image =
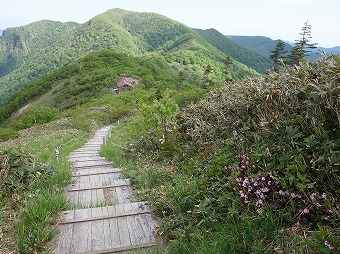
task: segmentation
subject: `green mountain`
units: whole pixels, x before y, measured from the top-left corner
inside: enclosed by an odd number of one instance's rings
[[[113,89],[120,78],[124,76],[133,77],[137,79],[141,83],[137,86],[147,89],[154,87],[163,91],[167,88],[177,88],[178,79],[166,61],[162,57],[150,55],[147,57],[133,57],[126,54],[117,53],[112,50],[104,50],[92,53],[83,58],[65,65],[40,79],[32,83],[27,87],[16,92],[12,98],[7,104],[0,108],[0,124],[10,117],[12,113],[23,107],[27,108],[36,105],[41,105],[62,110],[85,104],[95,98],[100,98],[108,94],[113,94]]]
[[[218,49],[224,53],[230,56],[237,61],[242,63],[254,69],[260,73],[265,73],[272,65],[271,60],[260,52],[247,46],[244,46],[240,43],[238,43],[227,37],[222,34],[214,29],[210,29],[204,30],[196,29],[197,32],[204,38]]]
[[[255,50],[259,53],[267,57],[269,57],[271,53],[271,50],[273,50],[277,44],[278,40],[273,40],[267,37],[261,36],[234,36],[228,35],[227,37],[234,41],[234,42],[249,48]],[[336,46],[338,47],[326,48],[322,47],[318,47],[310,51],[308,58],[310,61],[314,61],[321,57],[320,56],[319,52],[322,51],[326,53],[326,55],[339,54],[340,52],[340,46]],[[289,53],[292,49],[294,44],[292,43],[285,42],[285,47],[288,51]]]
[[[132,12],[119,9],[112,9],[95,17],[83,24],[79,24],[72,22],[65,23],[50,21],[40,21],[21,27],[6,29],[0,39],[0,106],[4,105],[16,91],[28,86],[31,82],[56,69],[67,63],[85,56],[92,52],[107,49],[113,50],[118,53],[126,53],[132,56],[143,56],[151,52],[156,52],[164,58],[175,71],[184,70],[187,74],[187,78],[192,82],[196,82],[202,78],[206,67],[210,65],[213,69],[216,83],[222,81],[224,77],[223,71],[225,54],[218,49],[194,30],[178,22],[157,14]],[[232,70],[232,75],[236,80],[248,75],[257,75],[254,70],[236,61]]]
[[[278,40],[273,40],[267,37],[261,36],[236,36],[228,35],[227,37],[237,43],[247,47],[251,49],[255,50],[259,53],[267,57],[271,54],[271,50],[275,49],[276,43],[277,45]],[[290,43],[286,43],[285,42],[286,48],[289,52],[292,48],[292,45],[288,44]]]

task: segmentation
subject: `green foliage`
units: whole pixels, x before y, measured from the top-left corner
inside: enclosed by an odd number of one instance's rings
[[[285,61],[287,50],[285,50],[285,44],[283,41],[279,40],[276,45],[274,50],[270,51],[273,53],[270,56],[275,66],[275,67],[283,65]]]
[[[61,81],[64,76],[69,77],[82,71],[83,64],[68,64],[91,53],[103,50],[111,50],[117,53],[124,53],[130,56],[144,57],[146,67],[151,51],[153,56],[159,56],[162,52],[177,53],[176,59],[170,60],[166,58],[173,67],[188,61],[187,58],[181,56],[183,50],[190,52],[196,58],[200,58],[203,50],[203,57],[204,66],[213,61],[217,66],[223,59],[223,54],[192,29],[180,23],[156,14],[131,12],[119,9],[113,9],[95,17],[84,24],[55,22],[51,21],[40,21],[22,27],[6,29],[0,40],[0,92],[1,96],[0,106],[4,106],[11,99],[11,106],[4,109],[6,118],[15,109],[32,98],[49,90],[53,84],[47,80],[41,83],[38,79],[67,64],[68,71],[59,76]],[[71,99],[67,104],[75,105],[82,102],[82,98],[99,91],[98,87],[124,74],[130,74],[134,66],[133,61],[128,65],[130,72],[124,72],[124,67],[120,72],[115,69],[111,76],[105,75],[111,70],[103,71],[103,70],[76,78],[73,82],[76,82],[73,88],[68,88],[64,95],[73,97],[76,93],[82,95],[76,100]],[[232,71],[235,77],[239,78],[250,74],[257,74],[254,70],[240,64],[236,64]],[[31,88],[26,94],[14,94],[19,90],[28,86],[31,82],[36,82],[35,89]],[[146,87],[154,86],[156,80],[152,80],[146,73],[142,75],[147,80]],[[110,64],[100,63],[101,67],[112,68]],[[164,63],[159,66],[158,71],[165,67]],[[94,63],[90,68],[95,69],[98,64]],[[188,67],[194,75],[196,70]],[[95,74],[96,79],[87,80]],[[201,65],[195,64],[196,69]],[[93,89],[90,94],[88,89]],[[180,66],[176,70],[182,70]],[[62,100],[63,95],[58,98]],[[195,81],[200,79],[195,77]],[[91,83],[85,81],[95,81]],[[4,121],[1,116],[0,121]]]
[[[310,43],[311,39],[312,39],[311,34],[311,26],[307,20],[304,24],[300,33],[301,37],[299,40],[297,40],[294,46],[291,51],[291,53],[289,56],[289,64],[292,65],[296,65],[301,61],[305,59],[310,55],[308,53],[312,50],[310,49],[315,49],[317,44],[315,43]]]
[[[0,128],[0,142],[6,141],[10,139],[15,138],[18,136],[18,132],[15,130],[11,128]]]
[[[175,121],[174,117],[179,112],[179,108],[175,101],[171,97],[171,91],[166,89],[159,100],[154,100],[151,104],[147,104],[142,102],[137,105],[138,113],[134,125],[139,134],[143,133],[143,130],[147,130],[151,135],[148,135],[152,141],[151,143],[158,139],[161,143],[165,142],[169,132],[173,131]]]
[[[133,149],[116,153],[114,158],[127,168],[127,174],[142,189],[140,194],[152,202],[156,213],[163,217],[160,229],[170,242],[169,252],[190,253],[194,250],[209,253],[208,245],[213,253],[221,253],[238,250],[242,252],[265,252],[273,250],[288,252],[317,251],[327,253],[333,253],[339,247],[339,214],[337,207],[339,200],[339,133],[340,125],[339,114],[339,57],[335,56],[312,63],[305,62],[293,68],[285,67],[278,71],[270,71],[267,76],[248,79],[240,83],[229,83],[222,87],[211,91],[209,95],[201,100],[182,109],[176,119],[173,130],[169,132],[165,141],[146,134],[155,126],[146,124],[142,131],[119,140],[121,148],[133,143]],[[239,242],[220,229],[219,225],[237,232]],[[293,231],[292,227],[299,227],[315,233],[306,235]],[[125,127],[130,130],[133,126],[128,122]],[[164,176],[157,180],[155,175]],[[300,241],[303,236],[307,241]],[[123,155],[126,159],[119,159]]]
[[[0,199],[7,197],[11,197],[12,194],[16,192],[26,190],[29,188],[42,177],[46,177],[53,172],[51,168],[45,166],[39,163],[37,163],[36,158],[29,154],[24,153],[21,151],[14,151],[5,151],[1,152],[0,157]]]
[[[247,47],[245,47],[236,42],[214,29],[209,29],[205,30],[195,29],[196,33],[197,32],[210,43],[219,50],[227,55],[228,55],[238,62],[239,62],[255,70],[260,73],[265,73],[271,67],[271,63],[269,58],[259,53],[258,52]]]
[[[113,94],[112,87],[113,89],[120,77],[125,76],[137,77],[146,88],[156,87],[160,89],[173,88],[176,86],[176,79],[170,68],[162,57],[149,55],[147,58],[141,58],[131,57],[124,54],[118,54],[113,51],[107,50],[93,53],[84,58],[69,64],[46,76],[42,79],[33,83],[25,89],[16,92],[11,101],[0,109],[0,122],[4,121],[14,112],[20,108],[25,106],[29,101],[43,95],[46,97],[43,103],[61,110],[76,107],[86,103],[91,99],[104,96],[108,94]]]
[[[35,124],[42,124],[50,122],[59,118],[59,110],[55,108],[52,108],[40,105],[36,105],[29,108],[24,111],[24,114],[22,118],[19,122],[15,124],[18,128],[22,129],[31,127]]]

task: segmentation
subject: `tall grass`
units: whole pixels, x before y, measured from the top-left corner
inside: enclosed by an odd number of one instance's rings
[[[4,219],[5,223],[13,223],[13,221],[8,219],[11,214],[17,214],[16,219],[16,232],[6,232],[6,234],[12,234],[10,238],[18,240],[14,245],[7,243],[7,248],[15,249],[20,253],[41,253],[47,251],[47,243],[53,238],[56,233],[55,225],[57,221],[59,212],[71,208],[65,196],[64,187],[71,182],[71,174],[69,164],[66,156],[72,151],[81,146],[90,136],[88,133],[79,132],[78,130],[65,127],[62,121],[58,123],[51,123],[47,125],[38,126],[21,132],[20,139],[12,140],[5,143],[1,143],[0,149],[4,151],[17,151],[16,156],[23,155],[30,164],[25,165],[26,170],[25,174],[32,174],[32,181],[28,184],[21,184],[22,187],[9,196],[0,198],[3,205]],[[60,147],[58,168],[56,164],[54,149],[61,144],[67,144]],[[46,172],[38,169],[47,168]],[[62,129],[58,128],[61,124],[64,128]]]

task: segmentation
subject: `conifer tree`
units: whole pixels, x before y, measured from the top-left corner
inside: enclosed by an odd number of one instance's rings
[[[312,51],[310,50],[316,48],[317,43],[311,43],[311,38],[312,40],[311,33],[311,26],[307,20],[304,24],[300,33],[301,37],[298,41],[297,39],[296,42],[289,57],[289,63],[292,65],[297,64],[307,56],[309,56],[308,52]]]
[[[275,49],[271,51],[272,53],[270,56],[274,64],[275,69],[276,68],[284,63],[287,56],[286,55],[287,51],[285,48],[285,44],[282,40],[278,40],[277,45],[276,43]]]
[[[230,72],[230,67],[232,66],[233,62],[232,58],[230,56],[226,56],[224,60],[225,66],[224,75],[225,73],[225,81],[228,82],[233,81],[233,79]]]

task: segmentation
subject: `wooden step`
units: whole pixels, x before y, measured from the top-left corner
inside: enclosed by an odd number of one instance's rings
[[[98,253],[113,253],[154,246],[156,241],[154,235],[155,225],[149,212],[149,208],[142,202],[120,205],[96,208],[83,209],[66,211],[63,215],[65,221],[71,221],[71,223],[64,223],[59,225],[59,236],[56,242],[56,246],[53,253],[57,254],[76,253],[89,253],[93,254]]]
[[[103,207],[88,208],[84,209],[70,210],[62,212],[63,215],[66,215],[70,213],[82,214],[82,218],[72,219],[66,219],[60,222],[60,224],[64,224],[77,223],[89,221],[100,220],[122,217],[127,216],[133,216],[141,214],[150,213],[150,208],[147,202],[134,202],[136,203],[122,204],[116,205],[111,207],[107,205],[107,211],[105,207],[103,213]],[[91,216],[92,213],[98,214],[98,210],[102,212],[102,216]],[[125,212],[116,212],[116,210],[123,211]],[[85,210],[92,210],[90,211],[85,212]]]
[[[106,182],[101,182],[100,180],[94,181],[91,182],[91,180],[88,182],[76,184],[73,184],[69,187],[67,189],[68,192],[75,191],[79,191],[92,190],[108,188],[113,188],[126,186],[130,186],[130,180],[128,179],[119,179],[117,180],[109,180]]]
[[[79,170],[72,172],[72,176],[75,177],[79,177],[95,175],[110,174],[114,174],[123,172],[122,171],[122,170],[118,168],[114,168],[106,167],[107,168],[103,168],[87,169]]]
[[[85,168],[100,167],[105,167],[103,166],[110,167],[111,165],[111,163],[99,163],[101,164],[86,165],[75,166],[74,164],[72,167],[74,169],[81,168]]]

